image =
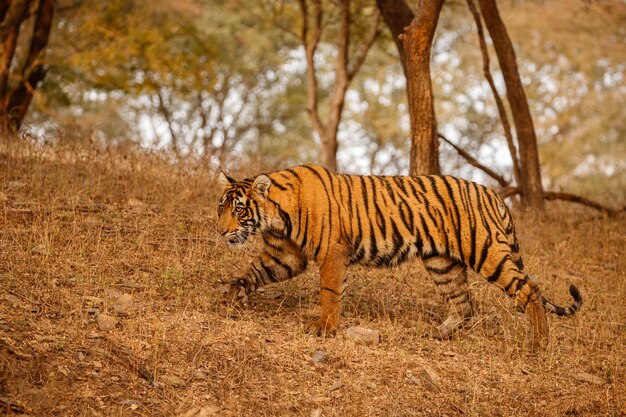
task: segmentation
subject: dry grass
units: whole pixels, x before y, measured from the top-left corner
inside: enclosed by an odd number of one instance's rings
[[[584,208],[552,204],[543,216],[516,216],[524,260],[549,297],[562,304],[569,303],[567,288],[572,281],[580,286],[587,303],[574,319],[550,318],[551,335],[548,350],[535,356],[527,353],[526,321],[500,291],[473,277],[472,281],[479,311],[470,328],[449,342],[423,337],[426,328],[444,318],[444,309],[419,264],[392,270],[353,269],[341,329],[356,325],[380,330],[383,342],[376,346],[362,346],[342,337],[323,339],[305,336],[302,324],[317,314],[317,280],[314,268],[298,279],[269,287],[252,297],[247,310],[228,309],[222,302],[218,280],[230,278],[245,266],[251,254],[229,250],[214,238],[216,192],[209,173],[197,165],[171,166],[157,156],[117,151],[14,149],[0,150],[0,404],[33,416],[93,416],[254,415],[311,415],[315,410],[325,416],[445,416],[561,416],[626,416],[626,270],[624,217],[611,219]],[[110,332],[100,331],[95,317],[103,311],[120,321]],[[133,303],[126,311],[116,312],[115,299],[123,292],[132,293]],[[422,383],[418,377],[425,368],[438,375],[435,388]],[[327,356],[317,364],[310,359],[319,350]]]

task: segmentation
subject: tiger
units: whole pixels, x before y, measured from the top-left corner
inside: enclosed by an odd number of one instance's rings
[[[541,294],[539,287],[525,271],[511,214],[507,206],[495,192],[482,185],[452,176],[371,176],[335,174],[316,164],[297,166],[259,175],[238,181],[220,171],[216,182],[223,192],[217,208],[217,232],[232,246],[245,245],[251,236],[260,236],[264,248],[243,273],[228,283],[225,292],[229,300],[236,303],[245,302],[250,294],[262,286],[296,277],[306,270],[311,260],[319,266],[321,315],[306,325],[304,330],[316,336],[331,336],[336,333],[347,284],[347,268],[358,264],[370,267],[392,267],[419,257],[447,305],[447,317],[432,333],[437,338],[448,339],[473,316],[473,302],[468,288],[467,273],[470,268],[489,282],[497,284],[507,295],[516,300],[519,309],[525,311],[530,325],[531,346],[536,349],[548,340],[546,311],[561,316],[572,316],[584,302],[579,291],[573,284],[568,288],[574,302],[566,307],[557,306]]]

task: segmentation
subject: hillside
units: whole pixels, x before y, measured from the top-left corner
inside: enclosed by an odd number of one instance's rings
[[[574,282],[585,296],[585,305],[574,318],[549,317],[551,332],[548,349],[536,355],[528,354],[525,318],[497,288],[470,277],[479,312],[469,328],[450,341],[438,341],[423,335],[444,317],[443,305],[419,263],[392,270],[350,269],[350,285],[338,337],[325,339],[305,335],[302,325],[318,313],[316,268],[293,281],[268,287],[254,296],[245,310],[228,307],[223,301],[219,285],[245,267],[252,253],[229,249],[215,234],[217,192],[210,173],[199,164],[172,165],[157,155],[128,150],[98,151],[89,147],[65,148],[38,147],[0,150],[0,409],[11,415],[50,416],[283,416],[287,415],[344,416],[626,416],[626,218],[609,218],[590,209],[550,202],[544,215],[514,213],[525,263],[549,297],[559,304],[570,303],[567,287]],[[356,325],[381,331],[381,344],[366,346],[345,338],[345,329]]]

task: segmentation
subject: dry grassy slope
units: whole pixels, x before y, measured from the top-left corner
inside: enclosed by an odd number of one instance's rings
[[[579,285],[587,301],[575,319],[550,318],[551,338],[548,350],[534,357],[525,350],[526,321],[499,291],[474,277],[472,286],[480,307],[473,326],[453,340],[442,342],[422,336],[428,326],[442,319],[444,312],[431,283],[417,264],[394,270],[352,269],[342,328],[359,325],[380,330],[383,341],[376,347],[356,345],[341,334],[329,340],[305,336],[302,324],[317,313],[317,278],[314,270],[291,282],[275,285],[252,297],[247,310],[228,310],[222,302],[217,279],[232,277],[245,266],[251,254],[229,250],[214,238],[216,192],[207,173],[192,166],[172,167],[156,157],[121,153],[16,151],[3,149],[0,158],[0,403],[33,416],[70,416],[275,415],[309,415],[316,410],[326,416],[462,415],[467,416],[558,416],[626,416],[626,301],[625,218],[609,219],[587,209],[549,204],[546,215],[516,217],[525,261],[531,273],[537,275],[547,296],[560,303],[570,302],[566,289],[571,281]],[[100,331],[95,317],[105,311],[120,321],[112,331]],[[115,299],[125,292],[132,294],[133,302],[122,315],[116,312]],[[434,388],[420,382],[419,375],[426,367],[438,377]],[[309,360],[319,350],[327,357],[317,364]]]

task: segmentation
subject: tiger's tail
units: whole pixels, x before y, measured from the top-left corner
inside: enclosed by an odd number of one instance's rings
[[[569,291],[574,301],[570,306],[565,307],[561,307],[556,305],[546,298],[542,296],[541,297],[544,307],[545,305],[546,310],[559,316],[570,316],[576,313],[583,303],[583,299],[578,289],[574,285],[570,285]]]

